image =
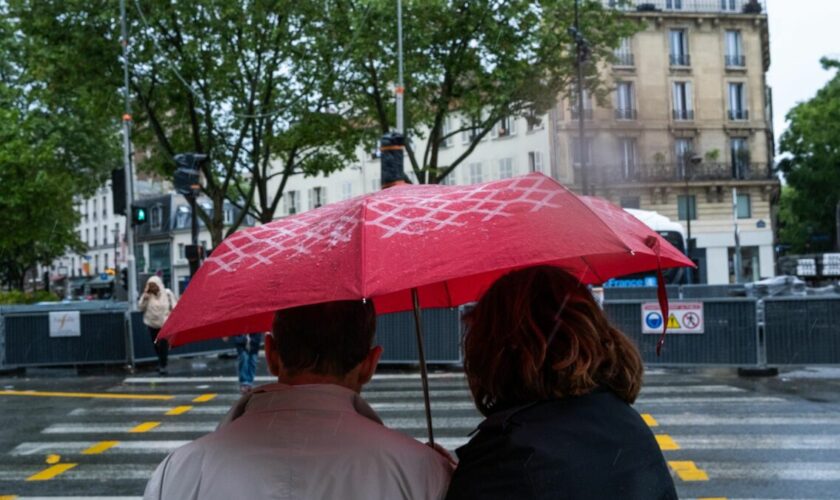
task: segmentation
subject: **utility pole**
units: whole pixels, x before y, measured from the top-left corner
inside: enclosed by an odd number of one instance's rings
[[[575,25],[569,31],[575,41],[576,49],[577,87],[578,117],[578,151],[580,163],[581,178],[581,191],[584,196],[589,194],[588,184],[587,159],[589,151],[585,139],[584,94],[584,81],[583,66],[589,56],[589,46],[581,31],[580,25],[579,4],[579,0],[575,0],[574,10],[575,20]]]
[[[124,88],[124,101],[125,111],[122,118],[123,142],[123,157],[125,172],[125,185],[126,207],[130,208],[134,202],[133,180],[134,176],[133,171],[131,153],[131,131],[132,117],[129,82],[129,63],[128,38],[126,16],[126,0],[120,0],[121,41],[123,58]],[[137,307],[137,277],[134,252],[135,248],[134,242],[135,236],[132,224],[126,223],[126,259],[128,282],[128,306],[130,311],[135,311]]]
[[[402,5],[401,0],[397,0],[398,71],[398,82],[395,90],[396,106],[396,128],[394,132],[387,133],[380,138],[380,157],[381,173],[380,177],[381,187],[386,188],[407,183],[407,178],[404,172],[404,147],[405,143],[404,130],[404,89],[403,56],[402,11]],[[428,182],[428,173],[426,173],[426,182]]]
[[[741,269],[742,268],[741,261],[742,258],[741,253],[740,236],[738,224],[738,214],[737,191],[737,187],[732,187],[733,212],[734,234],[735,249],[733,263],[735,274],[735,281],[737,285],[742,282]]]

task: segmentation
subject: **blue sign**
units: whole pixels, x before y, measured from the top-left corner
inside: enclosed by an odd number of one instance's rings
[[[645,320],[646,325],[651,329],[657,329],[661,327],[663,323],[662,315],[658,312],[651,312],[646,315]]]
[[[108,279],[108,274],[106,273],[100,273],[99,278],[104,281]]]
[[[611,279],[604,283],[604,288],[620,288],[643,287],[657,287],[657,279],[654,275],[642,278],[634,279]]]

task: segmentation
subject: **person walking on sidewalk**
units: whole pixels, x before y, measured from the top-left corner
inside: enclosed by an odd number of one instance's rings
[[[158,358],[158,370],[160,374],[166,374],[169,345],[165,339],[155,342],[158,334],[177,302],[173,292],[165,287],[160,277],[154,275],[148,279],[138,305],[139,310],[143,312],[143,321],[147,328]]]
[[[251,333],[247,334],[234,336],[232,339],[237,351],[237,358],[238,376],[240,387],[240,392],[244,394],[253,389],[260,346],[263,335],[262,333]],[[225,337],[226,342],[229,338]]]

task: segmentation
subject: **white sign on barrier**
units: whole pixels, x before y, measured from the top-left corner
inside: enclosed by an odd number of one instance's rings
[[[80,318],[80,311],[55,311],[49,313],[49,335],[51,338],[56,337],[81,337]]]
[[[642,334],[662,334],[663,321],[667,321],[667,333],[682,334],[704,334],[704,308],[702,302],[687,302],[671,303],[669,307],[669,316],[666,320],[663,316],[659,304],[655,302],[642,303]]]

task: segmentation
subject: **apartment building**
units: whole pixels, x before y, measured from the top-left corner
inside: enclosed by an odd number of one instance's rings
[[[555,156],[558,170],[573,178],[579,190],[581,164],[587,168],[590,193],[609,199],[623,207],[653,210],[680,222],[690,230],[691,255],[699,261],[698,282],[717,284],[734,282],[735,226],[740,237],[742,279],[749,281],[774,276],[773,208],[781,185],[772,170],[774,154],[771,95],[765,79],[770,62],[767,16],[764,3],[754,0],[642,0],[623,5],[629,18],[639,21],[642,30],[624,41],[615,54],[614,64],[602,70],[614,90],[606,103],[584,94],[585,133],[582,141],[579,135],[577,102],[566,100],[559,105]]]

